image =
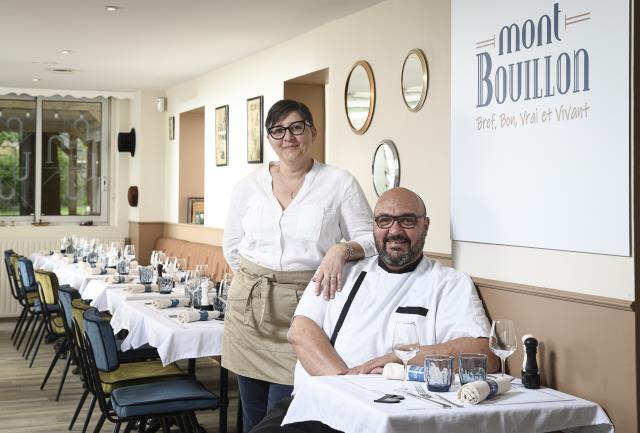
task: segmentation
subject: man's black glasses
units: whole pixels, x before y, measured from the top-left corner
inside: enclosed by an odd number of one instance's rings
[[[288,127],[279,125],[271,127],[267,129],[268,134],[273,138],[278,140],[284,138],[288,129],[293,135],[300,135],[304,133],[305,129],[308,124],[306,121],[302,120],[291,123]]]
[[[374,218],[377,226],[382,229],[386,229],[391,227],[396,220],[402,228],[408,229],[415,228],[418,222],[419,218],[425,217],[412,214],[404,214],[399,216],[385,215],[379,215]]]

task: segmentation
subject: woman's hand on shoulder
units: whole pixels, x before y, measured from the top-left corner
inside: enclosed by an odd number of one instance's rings
[[[348,253],[346,244],[342,243],[338,243],[330,248],[325,255],[312,280],[315,282],[315,293],[317,296],[321,294],[325,300],[333,299],[336,292],[341,291],[342,287],[342,274]]]

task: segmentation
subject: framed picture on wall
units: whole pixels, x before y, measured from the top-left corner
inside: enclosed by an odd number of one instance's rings
[[[173,116],[172,115],[169,119],[169,138],[170,140],[174,140],[175,136],[175,117]]]
[[[200,197],[192,197],[187,199],[187,203],[188,209],[187,208],[188,219],[188,223],[195,224],[204,225],[204,198]]]
[[[228,130],[229,106],[227,105],[215,108],[215,150],[216,166],[228,166]]]
[[[247,163],[263,163],[263,130],[262,126],[263,122],[263,96],[258,96],[247,100]]]

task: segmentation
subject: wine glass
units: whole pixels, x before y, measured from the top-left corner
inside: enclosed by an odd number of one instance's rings
[[[198,271],[200,277],[209,277],[209,269],[208,264],[200,264],[196,266],[196,271]]]
[[[186,258],[180,258],[180,257],[176,259],[176,272],[177,270],[179,276],[180,282],[184,282],[186,276],[187,266],[187,262]]]
[[[393,351],[397,357],[401,359],[404,365],[403,391],[409,391],[407,384],[407,365],[408,361],[415,357],[419,350],[419,339],[415,322],[398,322],[395,326],[392,347]]]
[[[517,342],[514,324],[511,320],[504,319],[493,320],[489,341],[489,347],[491,351],[501,359],[501,376],[504,376],[505,370],[505,359],[514,353],[517,347]]]
[[[135,249],[134,245],[126,245],[124,249],[124,255],[129,262],[133,261],[135,258]]]

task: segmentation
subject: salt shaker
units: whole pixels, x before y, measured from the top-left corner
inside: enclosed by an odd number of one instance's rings
[[[523,363],[522,376],[522,382],[525,388],[532,389],[540,389],[540,377],[537,362],[537,354],[538,340],[533,335],[527,334],[522,337],[522,340],[525,352]]]

